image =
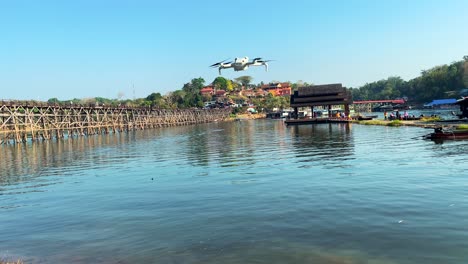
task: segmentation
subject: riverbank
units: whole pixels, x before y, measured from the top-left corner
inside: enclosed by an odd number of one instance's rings
[[[468,119],[460,122],[444,122],[444,120],[436,119],[422,119],[420,120],[394,120],[390,121],[386,120],[375,120],[355,121],[356,123],[364,125],[370,125],[393,126],[412,126],[428,128],[434,128],[443,126],[445,127],[458,128],[465,129],[468,124]]]
[[[266,114],[262,113],[255,113],[257,114],[251,113],[247,113],[243,114],[238,114],[234,117],[229,118],[232,120],[246,120],[261,119],[266,118]]]

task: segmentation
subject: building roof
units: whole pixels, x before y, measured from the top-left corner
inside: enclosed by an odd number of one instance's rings
[[[341,82],[336,84],[315,85],[303,87],[298,87],[298,96],[314,96],[332,94],[336,94],[345,91],[344,87],[343,89]]]
[[[343,88],[341,82],[336,84],[315,85],[304,87],[299,87],[297,91],[291,96],[290,105],[293,107],[317,106],[326,105],[347,105],[351,103],[352,97],[351,92],[344,87]]]
[[[438,99],[434,100],[430,103],[429,104],[425,104],[425,106],[431,106],[442,105],[453,104],[457,102],[457,100],[452,98],[450,99]]]
[[[257,93],[253,90],[244,90],[242,93],[242,95],[247,96],[255,96],[256,94]]]
[[[256,95],[259,96],[266,96],[264,95],[268,94],[268,92],[262,89],[258,89],[260,90],[257,90]]]
[[[265,84],[261,86],[261,89],[281,89],[290,88],[290,86],[291,86],[289,82],[284,82],[280,83],[273,83]]]

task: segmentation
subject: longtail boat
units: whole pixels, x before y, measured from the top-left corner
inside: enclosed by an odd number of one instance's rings
[[[444,129],[439,127],[434,129],[434,132],[429,134],[425,136],[424,135],[425,139],[468,139],[468,129],[457,129],[453,130],[449,129]]]

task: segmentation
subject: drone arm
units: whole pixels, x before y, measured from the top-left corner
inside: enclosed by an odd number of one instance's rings
[[[263,63],[265,66],[265,71],[268,72],[268,64],[267,63]]]
[[[219,67],[219,75],[221,75],[221,71],[222,67]]]

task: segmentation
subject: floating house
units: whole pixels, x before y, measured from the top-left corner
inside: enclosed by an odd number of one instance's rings
[[[344,113],[346,117],[349,116],[350,110],[349,106],[352,102],[352,96],[350,91],[343,87],[341,83],[336,84],[314,85],[313,86],[301,87],[291,95],[290,100],[290,104],[294,111],[292,116],[298,118],[298,108],[303,107],[310,107],[311,113],[314,113],[314,107],[325,107],[328,112],[328,116],[331,117],[332,115],[332,107],[337,105],[344,106]],[[325,120],[314,120],[317,122]],[[291,121],[295,124],[297,122]],[[330,121],[328,118],[326,121]]]

